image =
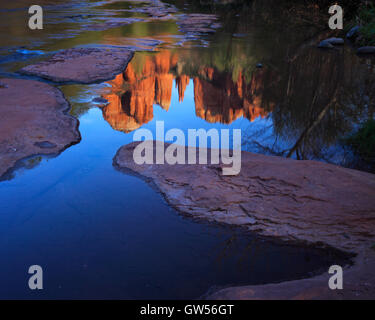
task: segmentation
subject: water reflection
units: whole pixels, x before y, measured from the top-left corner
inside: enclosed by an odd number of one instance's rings
[[[373,171],[374,163],[364,165],[346,144],[345,138],[357,130],[366,120],[374,117],[375,85],[375,58],[362,58],[355,55],[348,45],[329,52],[316,49],[316,43],[329,35],[318,8],[311,6],[301,19],[297,19],[285,4],[277,4],[272,0],[235,5],[229,10],[216,10],[221,16],[222,27],[214,35],[204,38],[202,42],[186,41],[181,44],[181,35],[174,20],[145,20],[102,31],[88,31],[87,25],[101,23],[106,19],[144,19],[145,15],[138,10],[144,3],[124,1],[110,2],[91,1],[84,9],[77,1],[61,6],[51,6],[48,12],[47,27],[37,40],[29,31],[14,22],[19,19],[26,2],[21,1],[12,12],[7,28],[0,36],[5,46],[16,52],[11,56],[7,50],[0,51],[1,61],[6,63],[5,71],[13,71],[30,62],[31,54],[21,60],[19,52],[20,40],[31,45],[26,48],[48,52],[77,45],[125,45],[150,50],[156,40],[165,41],[158,47],[159,53],[138,52],[126,71],[108,83],[112,86],[112,91],[100,92],[110,102],[103,110],[103,115],[110,125],[116,130],[128,133],[150,122],[155,116],[155,104],[167,111],[177,107],[172,104],[173,86],[177,86],[179,103],[183,103],[186,89],[193,85],[194,101],[189,107],[194,109],[196,117],[209,123],[230,125],[241,119],[248,120],[248,128],[244,132],[244,148],[250,151],[303,159],[316,159],[365,170]],[[265,119],[260,126],[253,123],[254,119]],[[174,1],[180,10],[185,10],[179,1]],[[256,67],[261,62],[264,68]],[[55,5],[55,1],[45,1]]]
[[[158,105],[167,111],[178,106],[171,106],[172,88],[175,83],[177,89],[179,102],[183,102],[186,88],[191,83],[194,88],[194,104],[189,107],[194,108],[196,117],[203,119],[209,123],[231,124],[239,118],[247,119],[250,123],[256,119],[270,117],[271,132],[264,127],[255,129],[250,124],[245,133],[245,142],[247,150],[302,159],[317,159],[348,166],[355,166],[356,159],[343,143],[343,139],[357,128],[366,119],[373,117],[374,111],[375,74],[373,62],[354,55],[350,47],[332,52],[323,52],[314,48],[307,48],[294,56],[293,60],[281,61],[258,68],[253,65],[234,69],[230,73],[213,62],[205,64],[207,60],[214,61],[215,50],[210,48],[190,48],[189,50],[173,49],[152,53],[137,53],[125,71],[110,82],[111,90],[102,95],[110,103],[103,108],[103,116],[114,129],[128,133],[151,121],[154,116],[154,105]],[[203,51],[206,59],[199,59]],[[211,60],[206,57],[211,53]]]
[[[178,90],[178,102],[183,102],[186,89],[191,80],[194,84],[194,100],[196,116],[212,123],[218,123],[229,124],[242,116],[251,121],[259,117],[263,118],[269,113],[262,106],[264,84],[271,74],[265,69],[258,69],[252,76],[250,81],[246,81],[245,76],[240,72],[237,79],[233,80],[232,74],[219,71],[213,67],[200,66],[194,74],[185,71],[184,67],[187,56],[176,51],[164,50],[155,54],[145,53],[138,53],[124,72],[120,74],[113,80],[108,82],[111,86],[111,92],[101,95],[110,102],[102,108],[104,117],[114,129],[128,133],[138,128],[153,119],[153,107],[155,103],[168,112],[171,105],[173,83]]]

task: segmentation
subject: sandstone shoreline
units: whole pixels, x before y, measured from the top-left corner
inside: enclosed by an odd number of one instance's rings
[[[61,91],[54,87],[45,83],[37,81],[16,79],[0,79],[0,109],[2,113],[0,120],[0,180],[16,165],[19,160],[35,155],[53,155],[58,154],[71,145],[79,142],[81,138],[78,128],[79,122],[77,119],[69,115],[70,105],[65,99]]]
[[[20,70],[20,73],[28,75],[36,76],[59,83],[78,83],[87,84],[106,81],[112,79],[118,74],[125,70],[134,53],[128,49],[118,48],[73,48],[71,49],[63,50],[52,56],[49,60],[26,66]]]
[[[311,299],[316,298],[329,299],[375,297],[375,252],[372,247],[375,241],[375,175],[314,161],[300,161],[278,157],[242,152],[242,172],[236,176],[221,176],[221,165],[136,165],[133,159],[133,151],[137,143],[131,143],[120,148],[113,161],[116,168],[137,174],[157,187],[168,203],[179,211],[193,217],[223,223],[242,226],[255,233],[287,241],[331,247],[357,255],[354,266],[348,269],[346,287],[344,291],[333,291],[328,289],[328,274],[308,279],[261,286],[238,287],[221,290],[208,298],[222,298],[245,299],[268,298],[288,299],[292,298]]]

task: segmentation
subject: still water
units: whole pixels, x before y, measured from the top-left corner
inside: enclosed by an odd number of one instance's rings
[[[27,16],[28,1],[19,1],[15,4],[0,4],[0,12],[8,17],[0,20],[0,76],[21,77],[15,72],[22,66],[44,58],[57,50],[77,46],[119,45],[139,49],[127,69],[113,80],[93,85],[71,85],[59,86],[72,106],[71,114],[79,118],[82,140],[56,157],[35,157],[27,160],[6,180],[0,182],[0,298],[113,298],[136,299],[198,298],[210,291],[226,286],[267,283],[310,276],[328,270],[329,265],[344,263],[341,255],[323,250],[272,242],[239,229],[197,221],[182,216],[167,205],[160,194],[140,179],[117,171],[112,164],[112,159],[121,146],[132,141],[133,131],[141,127],[154,131],[157,119],[165,121],[165,129],[178,128],[185,131],[189,128],[242,128],[244,148],[250,151],[306,159],[315,159],[355,167],[359,162],[342,144],[341,139],[358,127],[363,120],[372,117],[373,107],[374,61],[355,56],[347,46],[331,53],[301,46],[304,40],[315,36],[318,31],[302,25],[297,32],[280,31],[279,10],[260,4],[242,10],[220,13],[223,26],[216,34],[199,39],[186,39],[173,19],[151,20],[138,9],[148,4],[137,1],[69,1],[62,5],[55,1],[46,1],[46,27],[36,36],[19,23]],[[35,263],[44,268],[44,290],[35,292],[28,289],[28,267]],[[91,26],[111,17],[145,19],[124,26],[98,31]],[[178,7],[179,12],[205,10],[191,6]],[[108,104],[100,105],[93,102],[96,97],[106,98]],[[160,41],[160,45],[152,52],[151,39]],[[332,96],[339,103],[331,108]]]

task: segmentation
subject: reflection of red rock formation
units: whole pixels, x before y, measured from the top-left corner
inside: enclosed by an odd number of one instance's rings
[[[114,129],[126,132],[132,131],[138,128],[143,124],[149,122],[153,117],[153,105],[158,104],[165,110],[169,109],[171,101],[174,74],[170,71],[177,68],[178,56],[168,51],[163,51],[157,54],[147,55],[141,61],[141,72],[135,72],[140,69],[136,59],[131,62],[123,74],[119,74],[115,79],[109,82],[112,86],[112,92],[102,96],[109,101],[108,105],[102,108],[104,117]],[[212,123],[219,122],[228,124],[243,116],[251,121],[260,116],[264,118],[267,114],[262,107],[263,91],[265,82],[266,69],[257,70],[248,84],[240,71],[237,81],[233,81],[231,74],[219,72],[211,67],[207,68],[203,67],[198,72],[199,76],[194,78],[194,94],[196,115]],[[184,94],[190,79],[188,75],[181,74],[175,78],[180,103],[184,98]]]
[[[112,94],[103,95],[109,102],[108,106],[103,107],[103,113],[104,117],[111,125],[114,129],[126,132],[132,131],[138,128],[143,124],[149,122],[153,117],[153,103],[159,104],[163,109],[168,110],[170,105],[173,81],[173,74],[169,73],[171,68],[175,67],[177,63],[177,56],[172,54],[168,51],[164,51],[158,54],[146,56],[142,70],[139,75],[135,71],[136,67],[135,62],[131,62],[123,74],[119,74],[114,80],[109,82],[112,86]]]
[[[103,116],[114,129],[126,132],[130,132],[138,128],[143,124],[151,120],[153,116],[153,99],[144,94],[149,91],[143,89],[148,88],[153,79],[149,78],[143,80],[138,83],[139,88],[135,88],[131,91],[125,91],[124,94],[121,90],[125,83],[123,74],[119,74],[111,83],[113,90],[111,94],[102,96],[107,99],[109,103],[107,106],[103,107]],[[133,68],[128,68],[131,72]]]
[[[200,74],[208,77],[211,81],[203,80],[199,78],[194,78],[194,95],[195,99],[196,115],[212,123],[219,122],[228,124],[243,116],[252,121],[258,117],[265,117],[268,113],[261,107],[262,99],[262,89],[264,86],[264,75],[266,71],[259,71],[255,72],[250,83],[248,85],[240,72],[237,82],[233,82],[230,74],[217,74],[210,67],[206,70],[201,70]]]
[[[176,87],[178,88],[179,98],[179,102],[182,102],[184,98],[184,93],[188,84],[189,84],[190,79],[189,77],[185,75],[180,75],[182,76],[178,76],[175,81],[176,81]]]
[[[265,85],[267,72],[266,68],[255,72],[252,77],[250,84],[243,86],[246,88],[242,91],[245,92],[244,103],[243,108],[244,112],[244,116],[251,121],[255,120],[259,116],[263,118],[268,114],[262,106],[263,98],[263,92]],[[272,104],[269,106],[272,111],[274,104]],[[242,82],[245,83],[245,81]]]
[[[194,82],[194,91],[196,115],[212,123],[218,122],[225,123],[230,123],[242,115],[241,102],[236,95],[232,95],[234,92],[230,89],[234,88],[217,87],[212,83],[195,77]],[[229,88],[229,92],[225,91]]]
[[[170,105],[172,93],[173,75],[171,74],[162,74],[157,76],[156,75],[155,94],[155,102],[159,105],[164,109],[168,111]]]

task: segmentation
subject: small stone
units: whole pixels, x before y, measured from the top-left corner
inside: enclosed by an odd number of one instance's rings
[[[375,46],[364,46],[366,47],[362,47],[357,50],[357,53],[360,54],[375,54]]]
[[[320,42],[318,46],[318,48],[327,49],[331,49],[335,47],[329,42],[330,41],[324,40]]]
[[[343,45],[344,43],[344,39],[340,38],[336,38],[335,37],[331,38],[324,40],[326,41],[333,45]]]
[[[352,28],[346,35],[347,38],[350,39],[351,39],[357,36],[360,28],[359,26],[356,26]]]

